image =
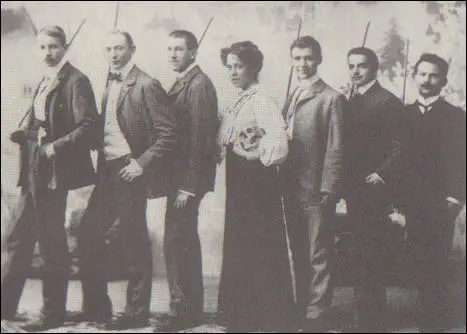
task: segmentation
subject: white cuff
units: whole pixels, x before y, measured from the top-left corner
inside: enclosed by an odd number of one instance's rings
[[[447,197],[446,200],[461,207],[465,204],[455,198],[451,197]]]
[[[190,196],[195,197],[196,195],[190,192],[182,190],[177,190],[180,192],[186,194]]]
[[[377,172],[376,174],[380,179],[383,183],[383,184],[387,184],[386,183],[382,177],[381,178],[381,174],[380,176]]]
[[[55,156],[55,150],[53,144],[49,144],[51,145],[47,145],[45,149],[46,151],[47,156],[51,157]]]

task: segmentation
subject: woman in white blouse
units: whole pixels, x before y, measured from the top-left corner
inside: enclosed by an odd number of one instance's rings
[[[219,297],[219,317],[226,324],[229,331],[269,331],[284,330],[288,328],[293,308],[292,284],[278,179],[276,166],[286,159],[288,151],[287,134],[280,110],[258,83],[258,75],[263,65],[263,55],[256,45],[248,41],[235,43],[229,48],[222,49],[221,58],[223,65],[227,67],[232,84],[239,89],[238,98],[225,114],[219,137],[220,148],[226,158],[227,190],[223,261]]]

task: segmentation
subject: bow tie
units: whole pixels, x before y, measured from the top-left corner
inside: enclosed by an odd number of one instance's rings
[[[120,82],[122,81],[122,77],[121,73],[114,73],[110,72],[109,75],[109,80],[111,81],[116,80],[114,81]]]

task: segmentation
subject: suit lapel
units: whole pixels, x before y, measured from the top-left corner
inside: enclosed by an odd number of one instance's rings
[[[184,77],[176,81],[175,83],[170,90],[168,94],[170,96],[176,95],[182,90],[183,90],[186,85],[201,71],[198,65],[192,68]]]
[[[122,87],[119,93],[118,99],[117,102],[117,113],[119,113],[121,109],[121,107],[131,87],[136,83],[136,79],[138,72],[138,70],[136,66],[134,66],[128,75],[122,83]]]
[[[297,103],[297,107],[309,100],[313,99],[320,93],[324,90],[326,86],[323,80],[319,79],[316,83],[312,85],[311,89],[303,93],[301,97],[299,99]]]
[[[49,111],[49,118],[50,126],[53,133],[54,125],[54,113],[55,111],[53,107],[52,109],[52,99],[53,99],[55,95],[55,91],[59,88],[64,81],[68,75],[69,71],[71,67],[70,63],[67,62],[59,72],[56,77],[54,81],[53,81],[49,90],[49,92],[46,99],[46,113],[48,109]]]
[[[69,69],[69,68],[71,65],[67,62],[59,72],[57,76],[53,82],[52,83],[50,88],[49,89],[49,96],[55,91],[63,80],[67,76]]]

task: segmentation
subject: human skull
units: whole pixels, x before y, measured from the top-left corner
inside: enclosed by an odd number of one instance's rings
[[[265,133],[264,129],[253,126],[254,127],[249,127],[245,129],[239,133],[239,143],[242,148],[243,149],[248,152],[252,151],[258,148],[259,146],[260,139],[262,138]]]

